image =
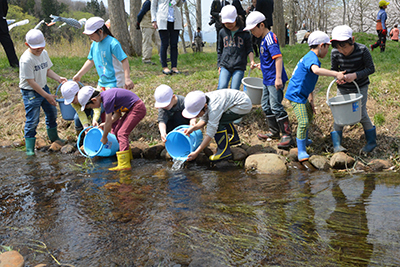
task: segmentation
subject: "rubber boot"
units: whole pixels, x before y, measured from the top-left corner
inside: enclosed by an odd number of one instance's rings
[[[285,118],[278,121],[278,124],[280,128],[281,134],[282,132],[282,137],[280,141],[277,146],[281,149],[288,149],[292,146],[294,146],[294,142],[291,135],[291,131],[289,123],[288,117],[285,117]]]
[[[309,159],[309,156],[306,151],[306,140],[308,139],[300,139],[296,138],[297,142],[298,154],[298,161],[300,162],[305,161]]]
[[[269,129],[269,131],[265,134],[260,133],[256,136],[261,140],[276,139],[279,139],[280,135],[280,131],[278,123],[275,116],[273,115],[269,115],[266,117]]]
[[[118,162],[118,164],[116,167],[110,168],[108,169],[111,171],[112,171],[131,170],[130,155],[129,150],[124,150],[126,151],[120,151],[116,153]]]
[[[130,161],[134,159],[133,158],[131,147],[129,147],[128,152],[129,150]]]
[[[58,140],[59,140],[63,143],[65,143],[65,140],[60,139],[57,132],[57,127],[53,127],[55,128],[49,128],[47,129],[47,133],[49,138],[52,143]]]
[[[331,138],[333,143],[334,153],[340,152],[344,152],[348,150],[342,146],[341,147],[342,137],[342,131],[334,131],[329,134],[331,134]]]
[[[36,138],[34,137],[32,138],[25,138],[26,154],[26,155],[31,156],[35,155],[35,151],[34,153],[35,148],[35,144]]]
[[[307,129],[306,134],[306,147],[310,146],[313,142],[312,140],[308,138],[309,129],[308,131]]]
[[[217,149],[217,153],[209,157],[210,161],[217,161],[225,159],[229,159],[233,156],[232,155],[230,148],[228,136],[227,131],[225,128],[224,130],[216,132],[215,137],[214,137],[218,147]]]
[[[85,136],[85,132],[83,132],[79,141],[79,147],[82,147]],[[76,129],[76,135],[78,138],[81,132],[82,132],[83,128],[79,128],[81,129]]]
[[[375,125],[372,129],[364,131],[365,132],[365,136],[367,143],[363,148],[362,150],[365,152],[372,152],[375,147],[377,146],[376,139],[376,129]]]
[[[236,145],[240,143],[240,139],[237,131],[232,123],[231,123],[226,126],[226,127],[229,139],[229,145]]]

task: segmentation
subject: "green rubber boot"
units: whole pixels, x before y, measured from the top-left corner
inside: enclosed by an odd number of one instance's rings
[[[57,132],[57,127],[53,127],[55,128],[49,128],[47,129],[47,133],[49,138],[52,143],[58,140],[59,140],[63,143],[65,143],[65,140],[60,139]]]
[[[36,138],[34,137],[32,138],[25,138],[26,154],[26,155],[31,156],[35,155],[35,151],[34,153],[35,148],[35,144]]]

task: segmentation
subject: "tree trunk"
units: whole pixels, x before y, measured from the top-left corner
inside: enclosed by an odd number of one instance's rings
[[[345,23],[346,19],[346,0],[343,0],[343,17],[342,21],[343,19],[342,23],[343,25],[347,24]]]
[[[131,56],[135,56],[135,53],[132,47],[130,36],[128,30],[127,21],[127,17],[125,13],[124,1],[116,0],[109,0],[108,4],[110,17],[111,27],[110,26],[111,31],[116,39],[121,43],[122,48],[127,55]]]
[[[131,24],[130,31],[130,35],[132,42],[132,46],[133,50],[137,56],[141,56],[142,54],[142,36],[141,31],[136,29],[137,28],[133,26],[136,25],[137,20],[137,16],[140,11],[141,7],[141,0],[130,0],[130,26]],[[147,12],[151,12],[150,10]]]
[[[197,31],[197,27],[201,27],[199,28],[202,29],[202,13],[201,4],[201,0],[197,0],[196,3],[196,27],[197,25],[196,29]]]
[[[290,14],[289,31],[289,45],[293,45],[296,43],[295,32],[297,22],[296,21],[295,3],[295,0],[290,0]]]
[[[184,36],[185,27],[184,26],[180,34],[180,35],[182,42],[183,50],[185,54],[187,53],[186,48],[186,46]],[[183,11],[181,7],[181,16],[183,19]],[[187,8],[186,1],[185,3],[185,4]]]
[[[282,1],[274,1],[274,6],[273,21],[274,25],[273,27],[273,31],[276,35],[278,38],[279,43],[281,47],[285,47],[285,35],[286,33],[284,20],[283,3]]]
[[[184,34],[184,32],[185,28],[187,28],[190,41],[191,44],[193,40],[193,31],[191,23],[190,18],[189,10],[187,5],[187,1],[185,1],[183,6],[186,20],[186,25],[187,27],[183,27],[183,31],[182,34]]]

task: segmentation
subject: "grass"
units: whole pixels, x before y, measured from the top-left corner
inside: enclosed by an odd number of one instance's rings
[[[168,84],[176,94],[184,95],[193,90],[211,91],[216,89],[218,84],[217,55],[214,47],[205,46],[205,52],[193,54],[191,48],[186,55],[181,50],[178,61],[178,69],[184,74],[178,75],[166,76],[161,73],[161,68],[155,49],[151,60],[158,65],[147,65],[143,64],[140,57],[129,57],[131,77],[135,85],[134,91],[144,102],[147,108],[147,114],[144,120],[136,127],[131,136],[131,141],[138,141],[153,145],[160,141],[157,125],[157,111],[154,107],[154,90],[161,84]],[[399,44],[388,40],[386,52],[382,53],[376,50],[371,53],[375,64],[376,72],[370,76],[369,99],[368,106],[369,114],[378,126],[378,138],[397,138],[400,103],[399,98],[400,62],[397,57],[400,51]],[[0,54],[0,67],[5,74],[0,77],[0,110],[5,118],[0,126],[0,139],[23,139],[24,112],[18,85],[18,71],[10,68],[3,50]],[[60,75],[71,79],[83,65],[85,61],[90,48],[89,40],[81,40],[76,43],[70,44],[66,41],[59,44],[49,44],[46,48],[54,65],[52,69]],[[330,143],[329,133],[332,129],[332,116],[326,104],[326,91],[333,78],[320,76],[315,89],[318,109],[311,136],[317,141],[314,152],[321,154],[326,153]],[[243,141],[249,144],[256,133],[265,130],[264,116],[260,106],[255,106],[250,115],[246,117],[239,130]],[[289,78],[298,61],[309,51],[307,44],[298,44],[281,48],[286,71]],[[347,128],[344,140],[345,145],[358,147],[357,152],[366,141],[359,137],[363,135],[361,124]],[[372,34],[355,33],[356,42],[368,45],[376,42],[377,36]],[[62,137],[75,135],[72,123],[64,121],[60,118],[59,123]],[[98,77],[94,67],[82,79],[82,84],[96,86]],[[285,99],[284,104],[289,115],[294,133],[298,124],[289,103]],[[383,146],[380,154],[383,158],[391,150],[383,144],[393,142],[385,139],[380,142]],[[327,57],[321,60],[322,68],[330,68],[330,52]],[[18,57],[22,54],[26,48],[23,44],[15,42]],[[58,85],[55,81],[49,79],[48,84],[54,94]],[[253,70],[250,76],[262,78],[261,70]],[[45,136],[44,124],[41,118],[39,133]],[[380,132],[380,128],[388,130]],[[245,76],[249,75],[247,69]],[[335,95],[333,87],[331,91]]]

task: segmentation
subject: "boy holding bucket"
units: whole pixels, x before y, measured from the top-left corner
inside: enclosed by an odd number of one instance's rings
[[[196,119],[188,119],[182,116],[182,112],[184,109],[184,103],[185,97],[183,96],[173,94],[173,92],[170,86],[163,84],[156,88],[154,95],[156,101],[155,106],[158,110],[158,119],[159,129],[162,141],[165,143],[167,134],[171,131],[177,127],[181,125],[190,125],[192,126],[196,124]]]
[[[377,146],[376,139],[376,129],[368,116],[367,109],[368,87],[370,82],[368,76],[375,72],[374,64],[369,50],[365,45],[354,42],[354,38],[352,35],[352,29],[346,25],[342,25],[334,28],[332,32],[332,37],[331,41],[333,49],[331,53],[331,69],[337,71],[345,71],[344,82],[338,82],[337,95],[343,95],[353,93],[358,93],[357,89],[353,81],[355,81],[359,87],[360,91],[363,96],[362,100],[361,119],[361,123],[364,130],[367,143],[361,150],[365,152],[370,152]],[[346,151],[345,148],[341,146],[343,125],[338,125],[334,123],[333,127],[334,131],[330,133],[333,142],[334,152]]]
[[[206,148],[214,137],[217,144],[217,153],[209,157],[211,161],[217,161],[225,159],[230,159],[232,156],[230,145],[234,145],[240,143],[240,138],[232,122],[241,118],[250,112],[252,107],[251,99],[242,91],[227,89],[222,89],[206,93],[199,91],[194,91],[189,93],[185,99],[185,108],[181,114],[188,119],[197,118],[201,120],[195,125],[185,129],[184,133],[189,135],[194,131],[201,129],[207,124],[206,135],[198,148],[193,152],[188,155],[188,161],[194,160],[204,148]]]
[[[312,142],[308,137],[308,130],[315,112],[313,100],[313,93],[319,75],[334,77],[339,80],[344,80],[344,73],[321,68],[321,63],[317,57],[323,58],[327,55],[330,43],[329,36],[325,33],[320,31],[316,31],[311,33],[308,39],[308,43],[310,50],[297,64],[292,74],[285,96],[290,102],[293,107],[298,122],[297,133],[298,160],[301,162],[308,160],[309,156],[306,151],[306,146],[310,145]]]
[[[102,92],[96,91],[93,87],[85,86],[78,93],[78,100],[81,106],[82,112],[86,108],[92,109],[95,108],[100,108],[102,103],[106,114],[105,122],[99,125],[103,128],[103,135],[100,141],[104,144],[107,144],[108,140],[108,133],[111,132],[116,136],[119,143],[119,151],[117,153],[118,167],[108,169],[113,171],[124,170],[131,170],[131,165],[130,161],[132,158],[129,143],[129,135],[137,124],[143,119],[146,114],[146,107],[140,98],[134,93],[128,90],[120,88],[112,88]]]
[[[53,65],[46,50],[44,50],[46,44],[43,33],[39,30],[33,29],[26,34],[26,46],[29,48],[21,55],[19,65],[20,66],[19,73],[20,80],[19,87],[20,87],[26,115],[26,121],[24,129],[24,133],[26,148],[26,153],[28,156],[35,155],[34,151],[36,138],[36,130],[40,117],[40,106],[44,110],[46,117],[46,126],[49,139],[53,142],[60,139],[57,132],[57,121],[56,123],[57,113],[55,95],[51,95],[47,83],[47,76],[60,83],[65,83],[67,79],[56,74],[51,68]]]
[[[261,38],[262,40],[260,46],[260,63],[251,65],[251,69],[257,68],[262,70],[263,76],[263,85],[262,108],[266,116],[269,128],[269,131],[265,134],[258,133],[257,137],[262,140],[275,139],[280,139],[280,133],[282,133],[282,138],[278,144],[278,148],[287,149],[294,144],[291,134],[290,126],[287,112],[286,112],[282,103],[285,84],[288,79],[283,63],[282,55],[279,46],[278,40],[275,34],[271,32],[265,17],[260,11],[254,11],[246,18],[246,28],[243,30],[249,30],[257,38]]]
[[[64,99],[64,104],[67,105],[71,104],[71,106],[75,109],[76,113],[75,118],[74,116],[76,135],[77,133],[77,137],[83,129],[88,127],[91,125],[90,120],[92,117],[92,126],[98,126],[98,122],[100,119],[101,112],[101,108],[87,109],[83,111],[80,109],[82,108],[78,100],[77,96],[80,89],[78,84],[74,81],[66,81],[61,87],[61,92]]]

